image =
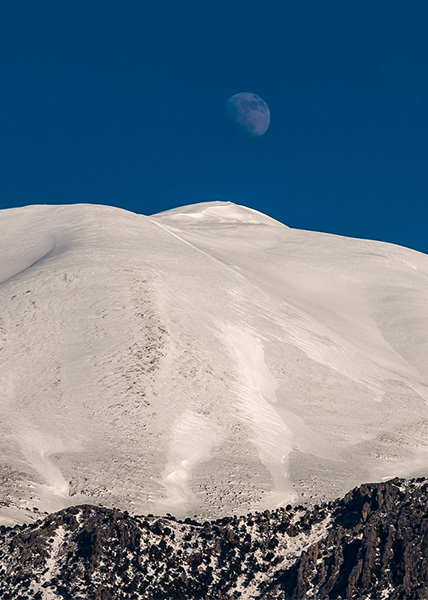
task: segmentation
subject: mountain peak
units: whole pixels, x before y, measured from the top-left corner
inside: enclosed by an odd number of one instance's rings
[[[260,212],[254,209],[240,205],[227,201],[212,201],[192,204],[159,213],[152,216],[165,223],[171,224],[196,226],[229,225],[243,224],[252,225],[263,225],[284,227],[283,224]]]

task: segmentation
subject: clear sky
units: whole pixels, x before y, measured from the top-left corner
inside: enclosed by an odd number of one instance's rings
[[[116,205],[145,215],[190,203],[212,200],[228,200],[255,208],[293,227],[389,241],[428,253],[427,215],[428,177],[428,0],[198,0],[72,0],[2,2],[0,26],[0,209],[26,204],[87,202]],[[255,92],[269,104],[272,124],[263,138],[245,138],[227,124],[224,107],[228,98],[238,92]]]

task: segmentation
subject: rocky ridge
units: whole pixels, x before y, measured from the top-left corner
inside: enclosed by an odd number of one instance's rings
[[[229,600],[259,598],[288,600],[319,599],[391,599],[422,600],[428,598],[428,542],[427,531],[428,479],[409,480],[395,479],[387,483],[362,485],[350,492],[342,499],[308,508],[303,506],[280,508],[275,510],[202,522],[187,518],[183,522],[171,516],[131,516],[129,512],[89,505],[72,507],[47,516],[32,524],[0,528],[0,597],[4,600],[44,600],[56,598],[79,600],[153,600],[167,599]]]

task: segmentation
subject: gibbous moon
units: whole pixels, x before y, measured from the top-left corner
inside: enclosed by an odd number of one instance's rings
[[[236,94],[229,98],[226,104],[226,113],[229,120],[243,133],[252,137],[259,137],[265,134],[270,124],[270,114],[269,107],[263,99],[254,93],[244,92]]]

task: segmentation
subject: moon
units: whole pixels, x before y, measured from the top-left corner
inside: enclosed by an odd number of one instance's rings
[[[229,98],[226,104],[226,115],[233,125],[237,127],[239,131],[248,136],[253,137],[262,137],[266,132],[270,123],[270,114],[269,107],[263,99],[254,93],[246,92],[242,92],[236,94]]]

